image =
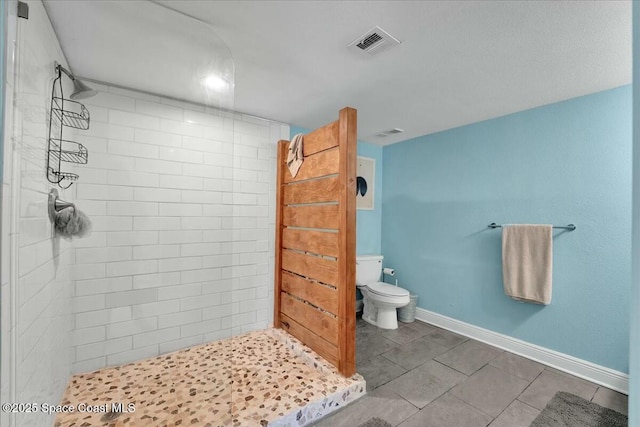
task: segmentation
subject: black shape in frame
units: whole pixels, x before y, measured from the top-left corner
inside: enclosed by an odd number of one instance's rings
[[[361,176],[357,176],[356,191],[356,195],[360,194],[363,198],[367,192],[368,187],[367,182],[365,178]]]

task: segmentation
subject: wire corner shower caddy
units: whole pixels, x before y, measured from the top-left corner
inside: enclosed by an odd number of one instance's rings
[[[62,162],[80,164],[88,164],[88,151],[85,146],[75,141],[68,140],[63,138],[64,127],[85,130],[89,129],[90,119],[89,111],[82,103],[64,98],[62,82],[62,73],[67,74],[75,84],[75,78],[60,65],[56,63],[55,68],[57,74],[52,86],[47,157],[47,178],[49,182],[56,184],[62,188],[69,188],[79,177],[76,173],[62,171]]]

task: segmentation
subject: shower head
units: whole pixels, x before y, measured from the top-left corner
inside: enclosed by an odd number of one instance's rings
[[[96,95],[97,91],[91,88],[84,83],[78,79],[69,71],[57,63],[58,70],[63,72],[72,80],[74,87],[73,93],[70,96],[71,99],[82,99],[90,97]]]
[[[82,99],[86,98],[91,97],[97,94],[96,90],[91,88],[81,81],[75,78],[73,81],[74,86],[74,90],[70,97],[72,99]]]

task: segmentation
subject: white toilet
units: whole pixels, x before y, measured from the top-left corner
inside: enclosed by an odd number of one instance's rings
[[[407,305],[410,301],[410,294],[408,290],[392,285],[386,283],[380,282],[382,271],[382,264],[383,256],[360,256],[356,257],[356,286],[362,292],[364,299],[364,309],[362,318],[369,323],[384,329],[397,329],[398,325],[397,320],[397,308]]]

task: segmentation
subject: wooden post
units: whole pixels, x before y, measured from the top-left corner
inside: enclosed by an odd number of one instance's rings
[[[340,111],[339,118],[340,184],[340,205],[339,248],[339,257],[338,255],[340,277],[339,296],[339,314],[340,326],[338,347],[339,357],[339,370],[343,376],[352,376],[355,372],[355,284],[356,220],[356,180],[357,152],[357,110],[347,107]]]

